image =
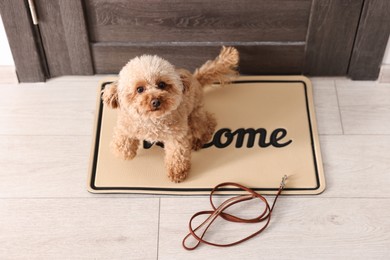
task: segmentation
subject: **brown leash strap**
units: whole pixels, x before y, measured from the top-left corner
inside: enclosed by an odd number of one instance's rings
[[[210,203],[213,210],[196,212],[191,218],[189,222],[189,234],[186,235],[182,243],[183,247],[188,250],[194,250],[202,243],[214,246],[225,247],[236,245],[252,238],[261,233],[269,224],[274,206],[279,196],[284,188],[287,177],[286,174],[283,178],[275,198],[271,207],[268,202],[263,196],[251,189],[236,183],[228,182],[220,184],[213,188],[210,194]],[[256,232],[242,239],[232,243],[224,244],[219,244],[210,242],[204,239],[204,236],[211,225],[219,217],[220,217],[229,222],[244,223],[257,223],[265,221],[265,224]],[[237,203],[247,201],[253,199],[258,199],[264,203],[265,207],[262,213],[258,216],[254,218],[241,218],[225,212],[224,211]],[[249,193],[230,198],[223,202],[220,206],[216,207],[213,202],[213,196],[220,188],[226,186],[234,186]],[[193,220],[200,215],[210,215],[199,226],[194,229],[192,225]],[[198,241],[193,247],[186,246],[186,241],[191,236]],[[195,232],[204,226],[204,232],[199,237]]]

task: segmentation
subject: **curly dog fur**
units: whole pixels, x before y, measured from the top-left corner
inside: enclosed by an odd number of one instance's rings
[[[120,71],[118,80],[104,89],[102,97],[104,104],[109,107],[118,109],[118,119],[111,145],[111,149],[117,156],[126,160],[133,159],[136,155],[140,141],[160,142],[164,143],[165,157],[165,164],[169,179],[174,182],[180,182],[184,180],[190,171],[191,163],[191,150],[198,150],[212,137],[217,123],[213,115],[203,109],[203,87],[215,83],[225,84],[230,82],[237,74],[236,68],[239,60],[238,51],[232,47],[223,47],[219,55],[216,59],[208,61],[192,74],[187,69],[177,69],[167,61],[157,56],[144,55],[130,60]]]

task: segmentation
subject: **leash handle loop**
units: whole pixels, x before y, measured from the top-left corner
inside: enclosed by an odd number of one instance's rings
[[[211,192],[209,197],[211,206],[213,210],[196,212],[190,219],[189,224],[189,233],[184,238],[182,244],[185,249],[190,250],[194,250],[202,243],[219,247],[227,247],[239,244],[252,238],[264,231],[270,221],[272,211],[279,196],[284,188],[287,177],[286,174],[283,178],[275,198],[271,207],[268,202],[263,196],[251,189],[237,183],[229,182],[222,183],[214,187]],[[220,217],[229,222],[242,223],[255,223],[266,222],[259,230],[244,238],[235,242],[223,244],[214,243],[206,240],[204,237],[207,231],[218,217]],[[234,205],[241,202],[252,200],[253,199],[258,199],[265,204],[264,210],[256,217],[252,218],[242,218],[225,212],[225,210]],[[248,194],[232,197],[226,200],[220,205],[216,207],[213,201],[213,196],[221,187],[230,186],[236,187],[244,191],[248,192]],[[193,225],[193,220],[202,215],[209,215],[201,224],[194,228]],[[197,241],[195,245],[191,247],[186,245],[186,241],[191,236]],[[204,229],[199,236],[195,232],[202,228],[202,226]]]

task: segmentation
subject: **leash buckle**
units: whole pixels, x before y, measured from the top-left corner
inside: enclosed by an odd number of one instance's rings
[[[284,188],[286,184],[286,179],[287,181],[288,177],[287,175],[284,175],[280,184],[280,188],[284,189],[282,188]]]

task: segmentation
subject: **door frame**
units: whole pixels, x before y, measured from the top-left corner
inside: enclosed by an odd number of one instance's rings
[[[49,76],[45,74],[44,66],[43,64],[44,60],[40,51],[39,40],[38,42],[36,31],[32,22],[27,1],[21,0],[4,0],[0,2],[0,12],[14,61],[19,82],[43,82]]]
[[[14,60],[19,82],[42,82],[49,78],[64,75],[92,75],[94,74],[87,30],[84,14],[83,0],[77,0],[67,1],[59,0],[2,0],[0,3],[0,12],[3,22]],[[32,15],[30,9],[29,3],[35,7],[35,11],[38,18],[38,22],[33,22]]]

